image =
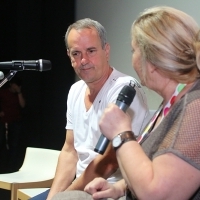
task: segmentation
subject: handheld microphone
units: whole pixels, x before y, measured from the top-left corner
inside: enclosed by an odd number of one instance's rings
[[[40,60],[34,60],[20,61],[20,60],[4,62],[0,62],[0,69],[5,69],[19,71],[28,70],[45,71],[46,71],[51,69],[51,62],[48,60],[38,59]]]
[[[120,92],[118,96],[116,101],[116,105],[122,110],[125,112],[127,112],[126,111],[132,102],[135,96],[136,92],[134,88],[135,86],[134,81],[133,83],[131,80],[129,85],[125,85]],[[94,150],[94,151],[103,155],[109,143],[109,141],[102,133]]]

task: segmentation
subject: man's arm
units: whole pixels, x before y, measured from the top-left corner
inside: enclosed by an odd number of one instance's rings
[[[26,103],[25,99],[24,98],[22,93],[20,91],[18,94],[19,103],[22,108],[24,108]]]
[[[69,185],[71,184],[74,179],[76,171],[76,167],[77,161],[78,160],[77,153],[74,147],[74,140],[73,131],[71,130],[67,130],[66,135],[66,139],[63,147],[59,156],[57,167],[53,183],[48,196],[47,200],[49,200],[58,192],[66,190]]]
[[[18,84],[13,83],[12,86],[14,88],[18,95],[19,105],[20,103],[21,108],[24,108],[26,104],[26,102],[21,91],[21,86],[16,85]]]
[[[91,181],[95,178],[97,177],[101,177],[105,179],[106,179],[118,169],[118,165],[116,157],[115,152],[112,147],[111,144],[109,144],[104,154],[102,155],[99,154],[88,166],[86,169],[79,178],[78,178],[66,189],[69,190],[84,190],[84,187]]]

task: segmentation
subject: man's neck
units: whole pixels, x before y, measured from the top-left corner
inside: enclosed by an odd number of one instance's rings
[[[106,81],[107,81],[113,70],[109,65],[109,68],[105,75],[99,80],[95,82],[91,83],[86,83],[88,87],[87,90],[88,88],[88,94],[90,94],[92,96],[96,96],[101,89],[104,85]]]
[[[89,109],[94,101],[99,92],[105,83],[108,79],[113,70],[110,66],[107,74],[103,80],[102,82],[102,80],[98,82],[89,84],[87,84],[88,86],[85,93],[85,98],[84,103],[85,101],[86,110],[90,110]]]

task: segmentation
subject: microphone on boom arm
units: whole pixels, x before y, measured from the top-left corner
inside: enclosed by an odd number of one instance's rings
[[[42,71],[46,71],[51,70],[51,62],[48,60],[41,59],[37,60],[30,60],[24,61],[19,60],[3,62],[0,62],[0,69],[3,69],[10,70],[8,74],[4,77],[4,75],[0,70],[0,88],[8,81],[10,81],[15,75],[18,71],[29,70],[34,70],[42,72]]]
[[[134,98],[136,93],[135,88],[134,90],[135,85],[133,81],[132,82],[131,80],[129,85],[125,85],[120,92],[118,96],[116,101],[116,105],[122,110],[125,112],[127,112],[126,111],[132,102]],[[109,143],[109,141],[102,133],[94,150],[94,151],[103,155]]]
[[[46,71],[51,69],[51,62],[48,60],[40,59],[38,60],[17,60],[4,62],[0,62],[0,69],[4,69],[16,71],[31,70],[42,71]]]

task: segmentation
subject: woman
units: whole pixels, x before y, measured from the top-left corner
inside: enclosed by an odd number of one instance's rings
[[[85,191],[91,194],[93,199],[108,198],[117,199],[121,197],[125,199],[125,193],[127,186],[131,193],[130,199],[174,199],[179,200],[200,198],[200,91],[200,33],[199,28],[195,21],[189,16],[181,11],[168,7],[156,7],[145,10],[133,24],[132,29],[132,39],[133,55],[132,60],[134,68],[138,75],[143,85],[157,92],[163,99],[162,103],[144,131],[137,139],[137,142],[131,133],[131,124],[129,116],[122,111],[114,104],[110,104],[104,113],[100,121],[100,127],[105,136],[111,141],[116,150],[117,159],[124,179],[112,185],[102,178],[96,178],[85,187]],[[121,138],[124,137],[125,141]]]
[[[155,91],[163,98],[163,102],[154,116],[155,120],[146,128],[146,133],[137,138],[138,142],[131,140],[122,144],[116,151],[118,162],[124,178],[124,180],[112,186],[107,184],[103,179],[97,179],[87,185],[85,191],[93,194],[93,198],[97,198],[110,197],[115,199],[124,195],[126,183],[134,198],[139,199],[197,199],[200,194],[200,109],[200,76],[199,72],[200,66],[200,33],[199,28],[195,21],[188,15],[178,10],[168,7],[154,7],[143,12],[139,18],[133,23],[132,30],[132,39],[133,55],[132,60],[134,68],[138,75],[143,85]],[[120,133],[131,131],[131,125],[129,117],[125,114],[115,105],[111,104],[105,111],[100,122],[100,126],[101,130],[108,139],[113,140]]]

